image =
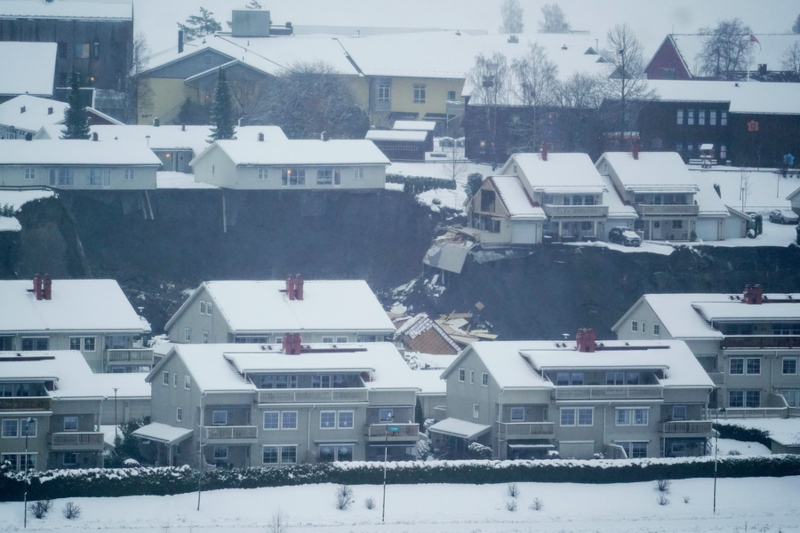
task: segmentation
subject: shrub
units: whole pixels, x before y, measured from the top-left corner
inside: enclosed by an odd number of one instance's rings
[[[510,483],[509,485],[508,483],[507,489],[509,497],[513,498],[517,498],[519,496],[520,492],[518,485],[514,483]]]
[[[79,518],[81,514],[81,509],[78,505],[73,502],[67,502],[64,507],[62,511],[64,517],[70,520]]]
[[[365,499],[365,507],[369,510],[370,510],[374,509],[375,505],[375,500],[371,497],[369,497]]]
[[[534,499],[530,507],[531,510],[539,511],[543,509],[543,502],[542,500],[538,498],[534,498]]]
[[[683,499],[684,503],[688,504],[690,501],[690,497],[685,495]]]
[[[52,500],[39,500],[41,501],[32,502],[28,508],[31,513],[35,518],[39,519],[43,519],[48,513],[52,507]]]
[[[417,176],[407,176],[396,174],[386,174],[386,181],[390,183],[397,183],[404,184],[404,193],[416,194],[434,189],[456,189],[456,184],[454,180]]]
[[[664,506],[668,505],[671,501],[666,497],[665,493],[660,493],[657,498],[657,500],[656,500],[659,505]]]
[[[506,502],[506,507],[508,511],[512,512],[516,511],[517,507],[517,502],[515,499],[511,499]]]
[[[657,479],[656,482],[656,490],[663,494],[669,494],[671,490],[671,481],[667,479]]]
[[[771,447],[771,440],[769,436],[769,431],[752,428],[746,428],[732,424],[713,424],[713,428],[719,432],[719,437],[723,438],[749,442],[758,442],[769,448]]]
[[[728,453],[728,455],[733,456],[740,456],[743,454],[738,450],[730,450]]]
[[[336,509],[341,510],[346,510],[353,502],[353,492],[351,487],[347,485],[341,485],[337,488],[336,497],[337,495],[336,505]]]
[[[482,459],[487,459],[491,457],[492,451],[490,447],[481,444],[477,442],[471,442],[468,446],[467,450],[469,457],[473,458]]]
[[[272,515],[269,523],[267,527],[267,533],[285,533],[288,526],[286,517],[279,507]]]

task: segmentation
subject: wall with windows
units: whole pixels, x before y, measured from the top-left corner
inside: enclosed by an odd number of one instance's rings
[[[391,111],[417,113],[417,119],[424,119],[425,115],[430,113],[437,114],[445,114],[449,92],[455,91],[456,99],[460,97],[465,79],[412,78],[400,77],[393,77],[391,85]]]
[[[637,304],[634,311],[628,315],[625,323],[621,324],[615,332],[619,340],[639,340],[662,339],[667,340],[672,338],[656,314],[646,302],[642,301]]]
[[[227,323],[205,288],[201,286],[192,296],[191,301],[186,307],[182,307],[180,314],[176,314],[167,333],[171,342],[186,344],[219,343],[232,342],[230,330]]]
[[[59,189],[80,190],[148,190],[156,188],[156,177],[157,167],[105,165],[92,166],[40,165],[34,162],[29,165],[8,165],[0,166],[0,185],[19,187],[50,187]]]

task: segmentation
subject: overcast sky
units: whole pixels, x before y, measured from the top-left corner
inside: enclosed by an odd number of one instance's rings
[[[757,33],[790,33],[792,24],[800,12],[800,2],[792,0],[558,0],[574,30],[588,30],[602,42],[608,29],[615,24],[625,22],[632,26],[646,48],[647,60],[668,33],[692,33],[703,27],[715,25],[718,20],[739,17]],[[458,29],[483,29],[495,34],[501,24],[500,6],[504,0],[259,0],[264,7],[270,10],[273,22],[281,24],[289,21],[296,25],[427,27]],[[200,5],[211,10],[227,31],[231,10],[244,7],[250,0],[135,0],[135,30],[145,32],[153,53],[174,45],[177,39],[177,22],[183,22],[189,15],[198,13]],[[536,32],[541,18],[541,8],[547,1],[519,0],[524,12],[525,32]]]

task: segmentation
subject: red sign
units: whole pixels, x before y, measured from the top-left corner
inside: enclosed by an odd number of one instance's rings
[[[751,120],[751,121],[747,123],[748,131],[752,132],[760,130],[759,129],[759,124],[756,120]]]

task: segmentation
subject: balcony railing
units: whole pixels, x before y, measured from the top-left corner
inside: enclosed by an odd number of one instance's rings
[[[645,216],[697,216],[699,212],[699,208],[697,205],[689,204],[661,205],[647,204],[636,204],[635,208],[640,215]]]
[[[410,423],[388,424],[381,423],[379,424],[370,424],[365,427],[365,433],[369,441],[383,441],[387,440],[387,434],[389,442],[396,440],[402,440],[406,441],[412,439],[416,440],[419,435],[419,425],[416,423]],[[395,431],[389,431],[389,427],[397,430]]]
[[[550,422],[497,422],[497,429],[499,438],[503,439],[514,438],[550,438],[554,437],[554,423]]]
[[[712,431],[712,421],[709,420],[705,421],[674,421],[664,422],[662,430],[664,434],[710,434]]]
[[[368,401],[368,390],[364,388],[332,388],[328,389],[280,389],[258,390],[258,403],[322,403],[345,402],[364,402]]]
[[[648,386],[643,386],[622,387],[614,386],[568,386],[556,387],[555,392],[555,398],[558,400],[603,400],[626,399],[654,399],[663,398],[663,388],[659,385]]]
[[[800,349],[800,336],[782,335],[772,335],[748,336],[727,336],[723,339],[722,344],[723,349]]]
[[[709,411],[707,416],[726,419],[729,418],[787,418],[789,411],[788,407],[765,407],[761,408],[726,408],[723,412]]]
[[[106,349],[106,359],[109,364],[122,363],[152,364],[154,358],[153,353],[153,349],[143,348],[139,349],[134,348],[130,349]]]
[[[2,397],[0,400],[0,411],[47,411],[51,410],[51,399],[48,397]]]
[[[553,205],[547,204],[542,207],[548,217],[607,217],[608,213],[608,206],[602,205]]]
[[[87,451],[102,451],[104,447],[104,434],[100,432],[61,432],[52,434],[51,447],[52,450]]]
[[[238,440],[252,440],[257,439],[258,434],[258,430],[257,426],[203,426],[203,439],[208,441],[219,440],[229,441]]]

